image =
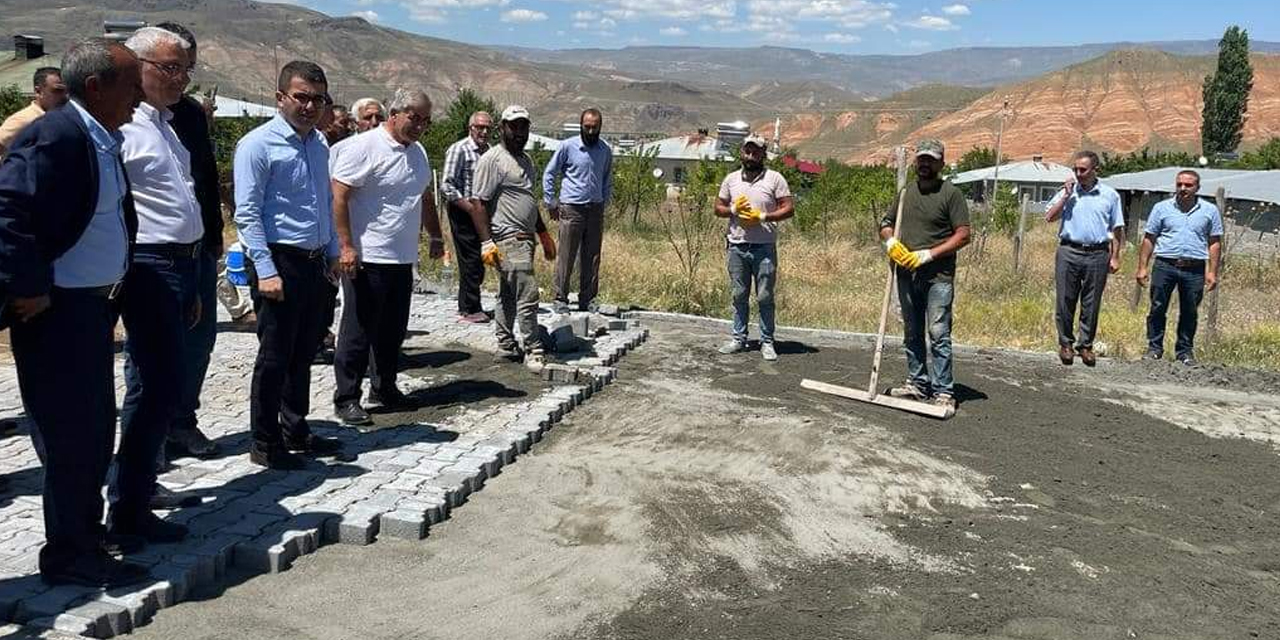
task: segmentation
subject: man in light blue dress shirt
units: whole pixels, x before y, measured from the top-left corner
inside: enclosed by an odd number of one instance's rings
[[[1065,365],[1071,365],[1078,353],[1083,364],[1092,367],[1097,363],[1093,347],[1104,289],[1109,275],[1119,270],[1121,249],[1124,242],[1124,216],[1119,194],[1115,190],[1099,181],[1097,174],[1099,159],[1093,151],[1080,151],[1073,155],[1073,170],[1075,177],[1069,179],[1051,202],[1046,213],[1046,222],[1052,222],[1060,218],[1059,245],[1055,261],[1056,307],[1055,317],[1058,333],[1060,361]],[[1080,308],[1078,338],[1075,331],[1077,304]]]
[[[551,218],[559,221],[559,246],[555,274],[555,307],[558,312],[568,311],[568,298],[575,262],[579,264],[580,276],[578,304],[580,310],[595,310],[594,301],[598,292],[604,210],[612,196],[612,149],[600,139],[602,116],[599,110],[590,108],[580,114],[580,136],[562,141],[546,167],[543,177],[544,204]],[[558,199],[556,195],[556,180],[561,178]]]
[[[247,134],[237,145],[234,162],[235,202],[234,222],[246,254],[260,343],[251,384],[250,417],[253,440],[249,458],[255,463],[275,469],[303,469],[307,463],[298,453],[317,455],[338,454],[341,442],[312,434],[306,419],[310,397],[310,364],[324,334],[324,305],[337,279],[339,247],[333,226],[328,147],[316,127],[327,104],[327,80],[322,69],[313,63],[294,60],[280,70],[277,95],[279,115]]]
[[[23,407],[35,425],[44,470],[43,509],[45,544],[39,554],[39,571],[45,583],[111,588],[148,579],[147,567],[114,558],[109,552],[133,552],[141,545],[137,538],[108,536],[102,524],[103,490],[115,435],[113,329],[116,322],[116,298],[129,261],[130,244],[137,229],[137,219],[120,155],[119,127],[128,121],[142,94],[139,59],[120,43],[92,38],[73,45],[63,57],[63,77],[73,101],[38,118],[16,138],[0,171],[0,322],[9,324]]]
[[[1192,170],[1183,170],[1176,175],[1175,197],[1159,202],[1153,207],[1145,226],[1136,278],[1140,285],[1146,285],[1150,278],[1151,305],[1147,319],[1148,345],[1145,358],[1158,360],[1163,357],[1168,308],[1174,289],[1178,291],[1179,305],[1175,356],[1178,361],[1189,366],[1194,365],[1194,340],[1198,319],[1198,306],[1205,292],[1217,287],[1223,229],[1221,213],[1214,204],[1199,199],[1200,175]],[[1148,268],[1153,252],[1155,257],[1154,270],[1149,272]]]

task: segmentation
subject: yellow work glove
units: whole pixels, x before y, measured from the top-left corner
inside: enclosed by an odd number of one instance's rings
[[[501,252],[497,245],[491,239],[483,241],[481,247],[482,263],[495,269],[500,268],[503,257]]]
[[[885,241],[885,249],[892,262],[910,270],[915,270],[932,260],[933,256],[930,250],[926,249],[912,252],[895,237]]]
[[[733,209],[738,218],[741,225],[747,227],[756,226],[765,220],[765,213],[752,206],[746,195],[740,195],[733,203]]]

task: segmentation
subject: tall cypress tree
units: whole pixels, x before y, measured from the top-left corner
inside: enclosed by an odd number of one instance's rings
[[[1234,25],[1227,29],[1219,44],[1219,53],[1216,71],[1206,77],[1203,84],[1202,149],[1205,156],[1211,157],[1216,154],[1235,151],[1240,145],[1249,95],[1253,84],[1253,71],[1249,58],[1248,34],[1246,30]]]

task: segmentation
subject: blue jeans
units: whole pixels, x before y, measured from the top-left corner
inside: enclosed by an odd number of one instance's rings
[[[125,369],[126,392],[121,411],[121,438],[116,456],[116,472],[110,488],[113,519],[137,519],[149,512],[149,503],[156,476],[156,460],[177,410],[186,377],[185,356],[190,311],[195,301],[198,266],[196,258],[174,256],[140,247],[136,250],[125,280],[123,318],[127,334]]]
[[[952,323],[953,282],[930,282],[928,278],[900,268],[897,272],[897,285],[904,326],[904,345],[910,382],[923,392],[935,394],[953,394],[952,349],[951,331]],[[927,327],[932,360],[931,376],[926,369],[926,356],[925,333]]]
[[[1148,352],[1163,354],[1168,309],[1174,290],[1178,291],[1179,305],[1179,317],[1176,330],[1175,356],[1180,360],[1193,357],[1193,346],[1198,320],[1198,306],[1203,299],[1205,278],[1203,264],[1197,267],[1177,267],[1157,259],[1152,270],[1150,288],[1151,305],[1147,319]]]
[[[733,336],[735,340],[745,343],[748,336],[748,323],[750,311],[750,293],[754,285],[758,305],[760,339],[763,344],[774,342],[775,322],[775,308],[774,293],[777,276],[776,245],[770,243],[728,244],[727,259],[733,307]]]

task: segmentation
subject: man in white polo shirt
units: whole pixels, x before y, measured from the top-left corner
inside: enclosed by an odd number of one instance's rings
[[[373,423],[360,401],[362,381],[369,368],[370,351],[376,368],[371,381],[370,399],[388,407],[403,406],[407,400],[395,385],[399,352],[406,333],[414,269],[418,256],[419,229],[425,227],[430,235],[430,257],[441,258],[444,248],[439,219],[431,196],[432,172],[425,150],[417,141],[430,125],[431,101],[424,92],[399,90],[391,104],[389,119],[379,126],[333,146],[330,165],[332,181],[334,219],[340,247],[339,264],[344,274],[342,315],[334,361],[336,384],[334,401],[338,417],[349,426]]]
[[[734,317],[732,339],[718,350],[723,354],[733,354],[747,349],[750,291],[755,288],[759,315],[760,345],[763,360],[777,360],[774,344],[775,316],[774,290],[777,276],[776,242],[779,223],[794,216],[793,198],[786,180],[781,174],[765,167],[766,143],[763,137],[753,133],[744,140],[741,150],[742,169],[728,174],[722,183],[715,207],[715,215],[730,220],[726,234],[728,271],[730,279]]]

